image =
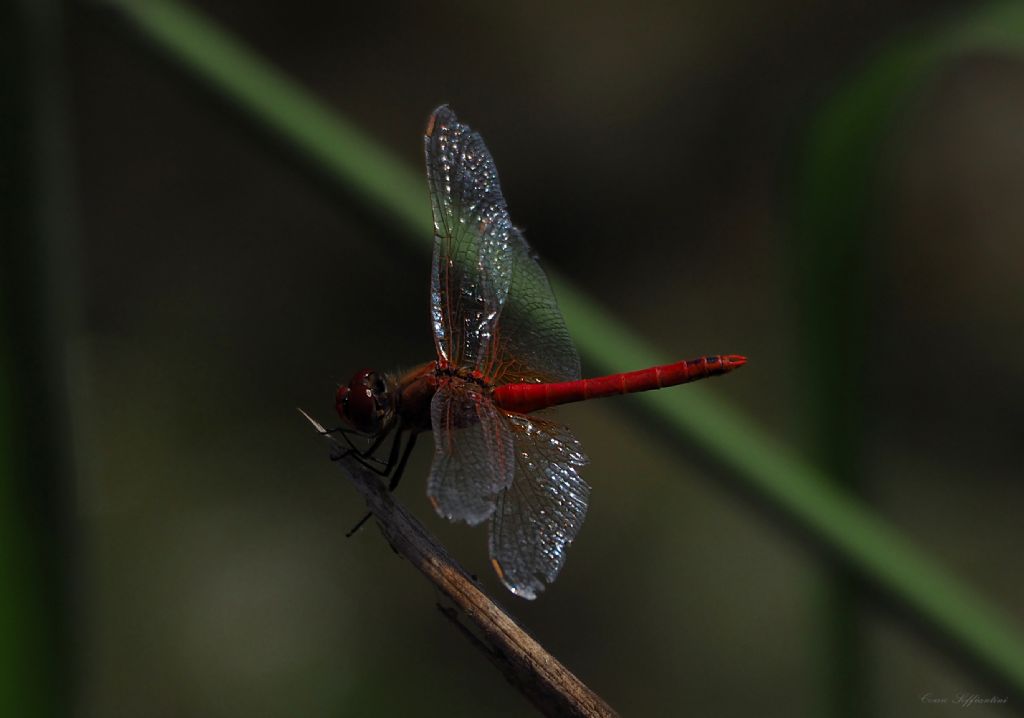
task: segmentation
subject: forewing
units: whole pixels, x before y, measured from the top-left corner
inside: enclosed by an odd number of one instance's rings
[[[510,251],[513,267],[510,291],[501,315],[496,367],[493,376],[496,383],[540,381],[549,382],[568,381],[580,379],[580,361],[547,278],[532,249],[518,230],[513,228]]]
[[[511,485],[515,465],[512,429],[506,414],[497,408],[479,385],[459,380],[442,381],[432,400],[431,415],[435,447],[435,454],[428,483],[427,494],[440,515],[451,520],[461,520],[474,525],[490,517],[494,511],[497,494]]]
[[[481,137],[460,121],[447,106],[441,106],[431,117],[424,140],[428,183],[434,219],[435,239],[431,284],[431,315],[437,353],[442,363],[457,367],[470,367],[489,375],[493,358],[495,328],[512,280],[511,240],[513,231],[493,160]]]
[[[491,518],[489,544],[490,556],[501,579],[508,589],[519,596],[530,599],[555,579],[565,561],[566,549],[580,530],[587,511],[590,488],[578,473],[588,461],[579,443],[566,427],[532,417],[507,415],[515,438],[515,473],[511,486],[499,496],[494,514]]]

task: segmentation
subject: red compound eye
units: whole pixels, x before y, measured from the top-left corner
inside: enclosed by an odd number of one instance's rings
[[[384,385],[373,370],[365,369],[356,374],[347,386],[339,387],[336,397],[336,408],[342,420],[359,431],[371,434],[379,430],[380,417],[378,396]]]

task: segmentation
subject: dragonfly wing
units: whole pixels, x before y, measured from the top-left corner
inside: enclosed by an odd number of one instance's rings
[[[513,231],[493,160],[481,137],[458,119],[447,106],[441,106],[431,116],[424,139],[428,184],[434,220],[435,238],[431,283],[431,317],[437,352],[442,364],[458,367],[470,367],[490,376],[497,322],[510,287],[513,269],[510,253]]]
[[[511,592],[530,600],[557,576],[564,563],[566,549],[580,530],[587,511],[590,488],[578,473],[588,461],[579,443],[567,428],[544,420],[509,413],[508,417],[515,440],[515,473],[511,486],[499,495],[496,508],[490,524],[489,548],[492,561],[502,581]]]
[[[513,269],[509,294],[501,316],[498,356],[494,380],[499,383],[534,381],[556,382],[580,379],[580,360],[570,336],[548,280],[533,251],[518,229],[514,229],[510,238]]]
[[[432,400],[431,415],[435,447],[435,454],[428,483],[427,494],[440,515],[451,520],[462,520],[474,526],[490,517],[494,511],[497,495],[512,483],[515,461],[512,429],[505,413],[497,408],[479,385],[471,382],[450,380],[442,382]]]

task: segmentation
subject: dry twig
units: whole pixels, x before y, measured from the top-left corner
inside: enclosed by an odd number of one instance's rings
[[[343,456],[344,448],[327,435],[332,447],[332,455],[365,499],[386,538],[397,553],[406,559],[435,585],[453,604],[449,607],[439,606],[442,612],[498,667],[509,682],[519,690],[546,716],[612,717],[617,715],[614,710],[534,640],[482,591],[464,570],[460,568],[447,552],[406,509],[396,502],[378,477],[349,456]],[[302,411],[319,433],[325,428]]]

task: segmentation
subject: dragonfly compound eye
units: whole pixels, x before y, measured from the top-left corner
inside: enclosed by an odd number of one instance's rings
[[[347,421],[347,415],[348,395],[350,391],[348,386],[343,385],[338,387],[336,395],[336,411],[342,419]]]
[[[355,375],[348,386],[339,388],[336,398],[336,408],[341,418],[360,432],[373,434],[379,431],[382,411],[385,395],[385,384],[373,370],[362,370]]]

